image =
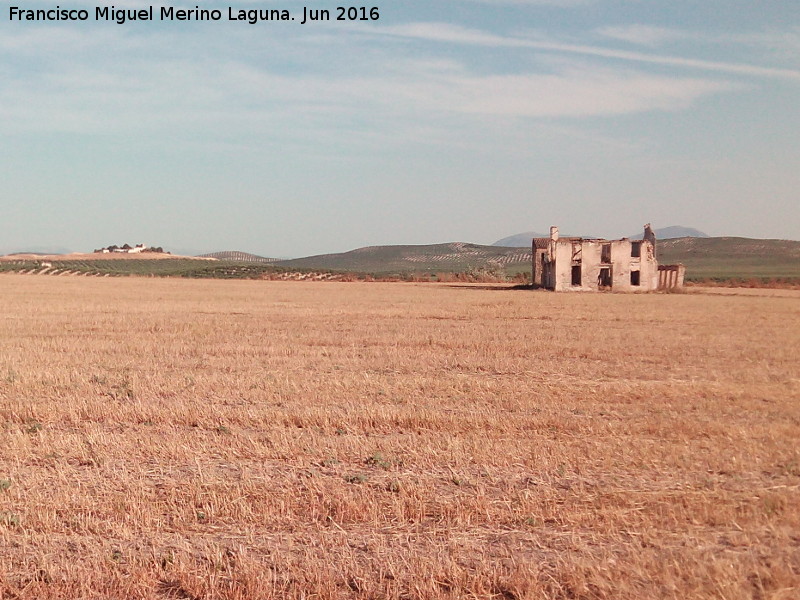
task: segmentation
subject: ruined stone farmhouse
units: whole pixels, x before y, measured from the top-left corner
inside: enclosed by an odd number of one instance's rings
[[[620,239],[613,240],[573,237],[559,237],[558,227],[551,227],[549,238],[534,238],[532,245],[532,280],[535,285],[556,291],[590,291],[607,290],[631,292],[675,289],[683,286],[685,267],[681,265],[659,265],[657,261],[655,234],[648,223],[644,229],[643,240]]]

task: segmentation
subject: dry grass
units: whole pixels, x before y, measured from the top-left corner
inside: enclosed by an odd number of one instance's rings
[[[558,294],[425,284],[315,283],[63,278],[0,276],[0,597],[5,598],[659,598],[797,598],[800,594],[800,304],[797,297],[674,295]]]

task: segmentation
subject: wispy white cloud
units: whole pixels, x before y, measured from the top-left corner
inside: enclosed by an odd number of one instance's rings
[[[797,152],[793,132],[797,131],[798,29],[781,26],[776,13],[752,23],[746,16],[724,22],[730,31],[738,22],[741,33],[717,31],[684,1],[679,11],[645,2],[607,2],[583,11],[570,1],[537,7],[533,2],[446,0],[440,4],[413,2],[388,4],[379,23],[356,30],[348,24],[290,25],[200,24],[0,24],[0,187],[22,216],[49,215],[53,228],[26,227],[58,244],[63,231],[109,231],[125,220],[132,227],[183,218],[184,228],[218,244],[223,229],[236,244],[248,237],[255,251],[265,238],[278,240],[277,253],[306,253],[362,243],[363,230],[396,237],[398,229],[432,239],[463,237],[447,218],[418,219],[434,205],[441,215],[457,214],[479,237],[494,214],[513,214],[548,220],[567,210],[611,223],[621,212],[598,207],[634,205],[666,216],[685,205],[688,213],[710,206],[707,219],[729,219],[718,230],[760,221],[783,237],[796,228]],[[12,217],[10,234],[24,230],[23,219]],[[161,233],[141,238],[172,244]],[[685,30],[648,26],[679,22]],[[120,0],[116,6],[140,4],[148,0]],[[286,0],[287,9],[302,6],[301,0]],[[301,245],[294,231],[310,231]],[[731,218],[739,207],[758,207]],[[420,23],[441,18],[451,24]],[[258,0],[240,0],[252,8]]]
[[[617,115],[660,110],[675,110],[687,107],[702,97],[738,88],[733,84],[699,79],[662,77],[635,72],[591,68],[584,66],[569,69],[556,75],[526,75],[475,77],[448,82],[458,91],[462,101],[457,105],[466,112],[537,117],[583,117]]]
[[[246,61],[222,51],[201,52],[191,43],[177,43],[164,36],[130,36],[117,29],[102,33],[44,27],[5,36],[1,46],[9,56],[36,62],[50,61],[39,72],[7,73],[0,85],[0,131],[62,131],[89,134],[127,133],[153,135],[169,132],[203,132],[202,136],[253,136],[301,139],[307,130],[310,137],[348,130],[353,137],[374,138],[375,132],[397,134],[413,123],[430,132],[444,120],[450,128],[456,121],[489,128],[493,119],[538,118],[585,118],[682,109],[705,97],[738,88],[730,82],[649,74],[633,69],[590,66],[575,60],[560,61],[547,73],[526,71],[503,75],[478,73],[456,59],[395,57],[393,61],[359,52],[357,46],[348,49],[348,70],[344,72],[298,69],[292,72],[276,70],[269,62]],[[451,29],[437,30],[440,35],[493,43],[492,35]],[[53,58],[56,47],[71,59],[62,63]],[[413,30],[425,34],[431,30],[424,28]]]
[[[601,36],[612,39],[636,44],[654,47],[664,43],[679,40],[688,37],[687,32],[675,29],[638,24],[610,26],[601,28],[597,31]]]
[[[757,50],[759,56],[765,59],[772,59],[797,64],[800,56],[800,25],[781,29],[774,28],[761,31],[739,32],[718,32],[659,27],[641,24],[629,24],[597,28],[594,32],[604,38],[652,48],[672,43],[679,42],[699,47],[707,47],[711,46],[744,49],[750,52]]]
[[[715,61],[666,55],[661,55],[613,49],[599,46],[573,44],[511,36],[504,36],[445,23],[413,23],[411,24],[369,29],[373,33],[442,42],[496,47],[523,48],[558,53],[571,54],[674,67],[702,70],[719,73],[800,81],[800,70],[730,62]]]

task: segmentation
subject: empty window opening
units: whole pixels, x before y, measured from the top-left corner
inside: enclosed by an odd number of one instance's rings
[[[611,263],[611,244],[603,244],[601,248],[601,263]]]
[[[634,286],[640,286],[640,271],[631,271],[630,275],[631,285]]]
[[[582,277],[581,274],[581,265],[573,265],[571,273],[571,284],[574,286],[580,286]]]
[[[631,248],[631,257],[638,258],[641,256],[641,242],[633,242]]]
[[[582,244],[578,241],[572,241],[572,261],[574,262],[582,260]]]
[[[611,267],[604,267],[600,269],[598,279],[598,283],[599,287],[604,288],[612,288],[612,284]]]

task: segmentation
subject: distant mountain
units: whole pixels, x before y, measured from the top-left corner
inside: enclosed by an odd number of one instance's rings
[[[531,248],[532,238],[549,238],[550,234],[548,233],[525,232],[504,238],[493,243],[492,246],[504,247]],[[560,232],[560,237],[579,237],[572,234]],[[595,236],[585,235],[582,237],[590,238]]]
[[[318,269],[372,273],[444,272],[462,272],[471,268],[491,268],[504,267],[519,263],[530,263],[532,253],[516,248],[487,246],[458,242],[443,244],[417,245],[378,246],[362,248],[343,253],[320,255],[290,260],[279,261],[273,264],[279,267],[305,269]]]
[[[662,240],[687,237],[694,238],[709,238],[708,234],[693,228],[680,226],[671,226],[654,230],[657,240]],[[634,235],[628,236],[631,239],[643,239],[643,231]]]
[[[69,254],[75,251],[63,247],[47,246],[30,246],[28,247],[10,247],[0,248],[0,255],[15,254],[31,254],[52,255]]]
[[[503,247],[522,247],[531,248],[532,238],[544,238],[549,237],[549,233],[524,232],[501,239],[493,243],[492,246]]]
[[[684,237],[709,238],[707,234],[697,229],[679,226],[670,226],[664,228],[653,230],[658,240]],[[510,236],[494,242],[491,246],[516,247],[530,247],[532,238],[545,238],[549,237],[549,233],[545,233],[526,232]],[[632,239],[642,239],[643,235],[643,231],[633,235],[623,236]],[[572,237],[571,234],[559,233],[563,237]],[[590,238],[598,236],[584,235],[582,237]],[[618,238],[624,237],[620,235]]]
[[[238,262],[267,263],[274,263],[279,261],[281,259],[274,258],[270,258],[244,252],[238,251],[221,251],[200,255],[199,258],[214,258],[218,260]]]

